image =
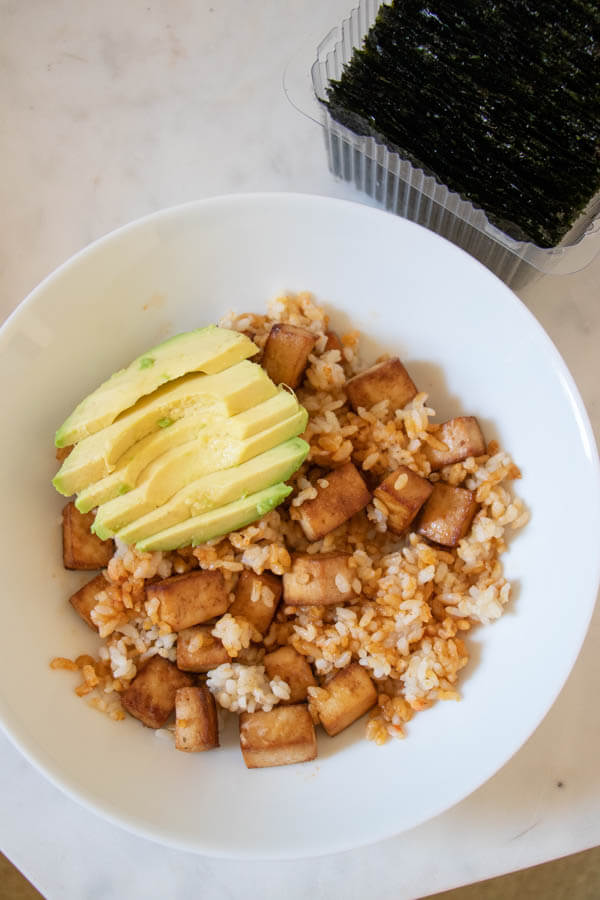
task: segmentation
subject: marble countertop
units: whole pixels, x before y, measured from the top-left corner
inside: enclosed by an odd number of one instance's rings
[[[368,201],[329,174],[320,128],[292,107],[282,88],[282,73],[307,43],[316,42],[348,12],[348,0],[253,0],[103,0],[102,4],[67,0],[16,2],[1,2],[0,73],[2,120],[0,203],[0,321],[55,267],[91,241],[122,224],[163,207],[216,194],[256,190],[294,190]],[[524,747],[493,779],[452,810],[412,831],[372,847],[316,860],[272,863],[215,860],[159,847],[101,820],[60,793],[22,758],[5,737],[0,736],[0,789],[3,799],[0,833],[1,848],[47,898],[188,897],[194,888],[214,900],[313,896],[407,900],[524,867],[600,844],[600,710],[595,693],[600,676],[600,615],[597,611],[576,666],[554,707]],[[578,383],[598,437],[600,426],[600,383],[596,351],[600,334],[600,258],[576,275],[542,278],[520,294],[558,346]]]

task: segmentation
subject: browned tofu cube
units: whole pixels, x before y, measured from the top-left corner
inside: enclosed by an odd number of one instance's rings
[[[389,400],[389,411],[402,408],[417,395],[417,389],[405,368],[399,359],[394,357],[370,368],[349,379],[346,385],[346,390],[349,401],[355,412],[360,406],[369,409],[377,403],[385,399]]]
[[[476,417],[463,417],[452,418],[441,425],[440,429],[433,436],[448,447],[447,451],[436,449],[431,446],[426,446],[426,453],[431,465],[432,470],[438,470],[448,465],[463,461],[471,456],[475,457],[483,455],[486,451],[485,440]]]
[[[178,632],[177,641],[177,667],[183,671],[204,673],[220,665],[230,661],[230,657],[221,641],[210,633],[213,626],[195,626]]]
[[[311,352],[316,340],[316,335],[306,329],[288,324],[276,323],[272,327],[266,343],[262,360],[262,364],[269,376],[275,384],[284,384],[294,389],[300,384]]]
[[[327,341],[325,347],[325,351],[329,351],[334,349],[339,351],[341,354],[343,351],[343,345],[339,337],[336,332],[332,331],[326,331]]]
[[[431,541],[447,547],[454,547],[465,536],[469,529],[478,507],[472,492],[463,488],[451,486],[443,482],[439,482],[434,485],[433,490],[429,499],[423,508],[418,525],[417,532]]]
[[[290,686],[290,696],[288,701],[280,701],[286,704],[295,704],[306,700],[308,687],[316,684],[312,669],[305,657],[300,654],[293,648],[289,646],[284,646],[264,656],[263,662],[269,681],[278,676]]]
[[[240,574],[236,588],[234,600],[229,610],[230,615],[242,617],[251,623],[261,635],[265,635],[274,617],[282,592],[281,578],[267,572],[259,575],[249,570],[244,569]]]
[[[63,509],[62,517],[63,539],[63,561],[65,569],[80,570],[96,570],[107,566],[114,553],[114,540],[103,541],[90,530],[96,515],[92,512],[83,514],[78,511],[73,502],[69,502]]]
[[[92,620],[91,616],[91,612],[96,604],[96,595],[101,591],[105,590],[107,586],[107,582],[102,574],[99,574],[81,588],[68,599],[75,610],[80,616],[93,630],[97,631],[97,627]]]
[[[364,668],[356,662],[341,671],[322,688],[317,688],[309,692],[311,707],[316,711],[322,725],[330,736],[336,735],[368,711],[377,702],[377,691],[370,677]]]
[[[210,750],[219,746],[218,722],[215,700],[205,684],[195,687],[182,687],[177,690],[175,701],[175,745],[176,749],[188,752],[196,752]]]
[[[223,576],[220,571],[194,571],[168,578],[150,585],[146,589],[147,598],[151,600],[156,597],[160,600],[159,617],[176,632],[207,621],[226,612],[229,604],[229,600]]]
[[[317,541],[342,524],[370,502],[371,496],[364,480],[356,467],[351,463],[347,463],[341,467],[327,473],[324,479],[327,483],[327,487],[316,484],[317,495],[314,499],[305,501],[301,506],[297,507],[300,525],[309,541]]]
[[[315,730],[311,717],[305,704],[286,706],[279,706],[268,712],[241,713],[239,726],[241,751],[247,768],[258,768],[285,765],[309,761],[315,759],[317,754],[317,746]]]
[[[402,534],[409,526],[425,502],[431,494],[433,487],[428,480],[418,475],[405,466],[401,466],[384,480],[374,492],[374,496],[385,505],[388,511],[387,524],[389,530],[397,534]]]
[[[121,701],[124,708],[148,727],[156,729],[162,727],[174,710],[176,693],[179,688],[190,686],[194,683],[191,676],[179,671],[175,665],[162,657],[156,655],[152,657],[142,670],[138,673],[129,686],[121,695]]]
[[[356,578],[356,572],[349,566],[350,554],[339,552],[331,552],[320,554],[294,554],[291,571],[283,575],[284,603],[291,606],[326,605],[339,605],[354,599],[358,595],[353,583]]]
[[[73,449],[73,445],[69,445],[61,448],[56,448],[55,454],[56,460],[62,463],[70,454]]]

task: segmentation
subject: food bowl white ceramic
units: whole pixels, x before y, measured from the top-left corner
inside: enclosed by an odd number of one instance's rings
[[[505,764],[535,729],[555,699],[578,654],[596,599],[599,569],[600,490],[597,453],[585,409],[563,361],[542,328],[510,290],[474,259],[433,233],[400,218],[356,204],[304,195],[245,195],[207,200],[162,212],[121,229],[81,252],[40,285],[7,321],[0,333],[0,373],[4,387],[0,476],[4,515],[1,553],[4,590],[0,601],[6,638],[0,660],[0,719],[7,733],[32,763],[72,797],[118,824],[165,844],[208,854],[237,857],[296,857],[332,852],[379,840],[417,825],[461,800]],[[319,757],[314,763],[248,772],[240,755],[234,721],[224,734],[220,751],[185,755],[131,718],[116,724],[74,695],[75,676],[48,668],[51,658],[94,650],[98,640],[73,612],[66,599],[87,577],[62,568],[59,523],[62,500],[52,489],[54,430],[80,398],[121,365],[170,334],[216,321],[228,309],[261,311],[278,292],[309,290],[330,309],[335,326],[361,329],[366,363],[384,349],[399,354],[441,418],[459,411],[479,415],[488,437],[497,437],[524,472],[516,487],[533,514],[529,526],[513,540],[506,558],[506,574],[517,583],[510,609],[495,625],[475,629],[469,639],[474,658],[462,675],[462,702],[442,702],[409,722],[407,739],[378,748],[364,739],[364,720],[334,739],[319,736]]]

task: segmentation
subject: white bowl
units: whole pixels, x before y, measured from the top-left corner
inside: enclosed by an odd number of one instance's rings
[[[597,452],[582,401],[555,347],[520,301],[481,265],[449,243],[410,222],[360,205],[303,195],[245,195],[207,200],[159,213],[117,231],[77,255],[35,289],[0,332],[0,375],[4,388],[0,477],[4,511],[2,617],[7,638],[0,659],[0,718],[8,734],[31,762],[69,795],[118,824],[165,844],[208,854],[237,857],[298,857],[338,851],[382,839],[417,825],[461,800],[497,771],[529,737],[553,703],[578,654],[594,606],[599,574],[600,491]],[[247,771],[242,761],[233,722],[218,753],[182,755],[132,719],[115,724],[74,695],[75,676],[48,669],[52,656],[73,656],[95,647],[98,640],[73,612],[66,599],[87,577],[62,568],[59,519],[62,502],[49,483],[55,468],[52,433],[78,400],[110,373],[165,336],[211,322],[230,308],[261,311],[277,292],[310,290],[331,309],[335,325],[353,324],[364,332],[366,361],[382,348],[398,353],[442,417],[462,410],[480,416],[488,437],[497,435],[524,473],[517,487],[533,516],[505,556],[507,573],[517,584],[509,611],[495,625],[474,630],[469,642],[473,657],[462,678],[463,702],[444,702],[412,719],[407,740],[378,748],[364,739],[364,720],[334,739],[320,736],[318,760],[306,765]]]

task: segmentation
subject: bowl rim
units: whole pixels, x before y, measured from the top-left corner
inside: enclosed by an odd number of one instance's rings
[[[472,264],[480,267],[502,287],[507,299],[525,318],[549,353],[563,383],[584,440],[593,475],[588,496],[600,497],[600,463],[597,446],[590,421],[578,388],[562,356],[540,323],[520,299],[482,264],[446,240],[419,225],[359,202],[335,198],[326,195],[295,192],[264,191],[218,195],[167,207],[126,223],[83,247],[44,278],[21,302],[0,327],[0,345],[13,329],[20,316],[52,282],[60,279],[72,266],[81,264],[87,257],[121,239],[123,235],[155,222],[195,210],[230,207],[235,209],[238,204],[300,204],[310,208],[321,205],[353,210],[357,214],[379,220],[385,215],[401,227],[416,228],[453,247],[453,251],[468,257]],[[35,768],[56,787],[76,802],[117,826],[164,846],[217,858],[242,859],[291,859],[312,858],[370,845],[402,833],[407,828],[391,831],[387,828],[374,828],[363,841],[332,840],[324,850],[309,851],[300,849],[297,853],[274,852],[210,847],[170,835],[159,828],[145,825],[132,816],[113,811],[109,803],[105,805],[87,797],[84,788],[72,785],[56,764],[52,764],[41,746],[29,747],[18,722],[9,724],[1,715],[0,726],[11,742]],[[425,814],[409,828],[417,827],[458,804],[484,784],[507,764],[536,730],[549,712],[563,688],[580,653],[594,611],[600,580],[600,552],[595,561],[594,594],[591,587],[589,608],[580,623],[579,639],[571,644],[564,676],[553,690],[547,703],[530,721],[525,738],[504,757],[502,763],[482,775],[466,794],[449,804],[444,800],[435,812]]]

